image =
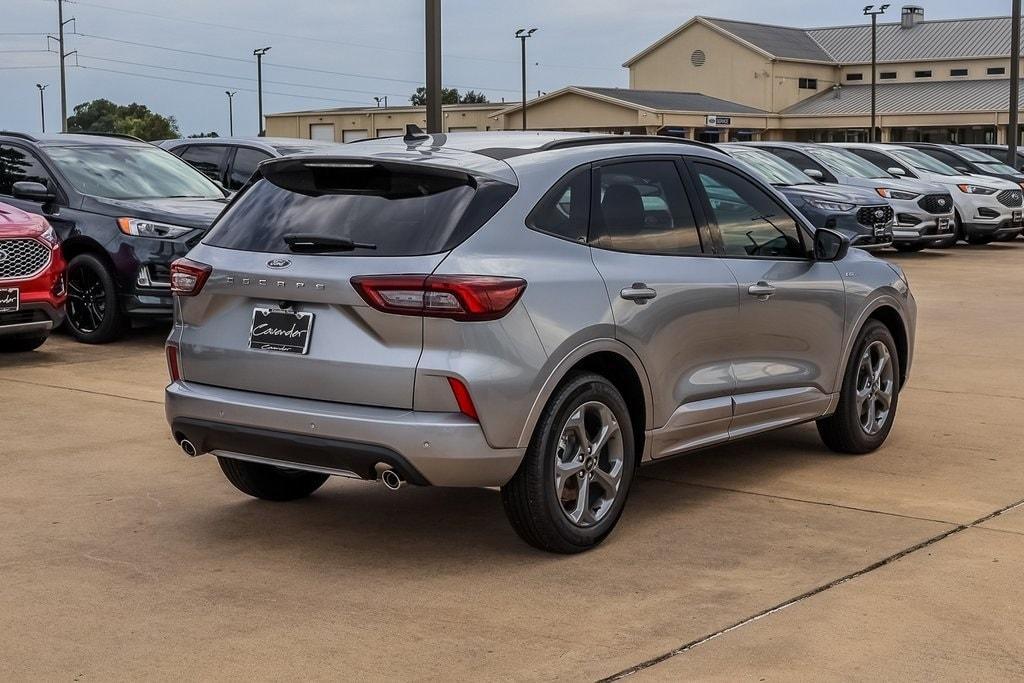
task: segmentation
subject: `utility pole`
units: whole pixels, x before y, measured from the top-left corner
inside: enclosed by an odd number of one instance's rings
[[[41,84],[37,83],[36,86],[39,91],[40,103],[40,107],[41,125],[42,133],[46,133],[45,118],[45,107],[43,91],[48,87],[48,84]]]
[[[426,0],[425,5],[426,53],[425,57],[426,65],[426,124],[428,133],[443,133],[442,108],[442,57],[441,53],[442,33],[441,0]]]
[[[1016,169],[1022,168],[1017,159],[1017,152],[1019,140],[1020,85],[1021,35],[1021,0],[1012,0],[1012,20],[1010,78],[1010,106],[1008,128],[1008,153],[1007,160],[1010,166]]]
[[[877,141],[877,128],[876,124],[877,114],[877,19],[879,15],[884,14],[891,5],[885,4],[876,9],[873,5],[868,5],[864,10],[864,14],[871,17],[872,25],[871,35],[872,39],[871,47],[872,61],[871,88],[871,128],[869,137],[869,141],[873,143]]]
[[[527,131],[527,54],[526,41],[539,29],[535,28],[528,29],[520,29],[516,31],[515,35],[521,42],[521,59],[522,81],[522,130]]]
[[[53,40],[57,42],[59,61],[59,70],[61,101],[61,132],[67,133],[67,102],[66,79],[66,58],[76,53],[77,51],[65,52],[65,36],[64,29],[66,25],[75,21],[75,18],[64,20],[63,9],[63,3],[67,0],[57,0],[58,16],[58,33],[57,37],[50,35],[47,36],[48,41]]]
[[[259,119],[258,136],[263,136],[264,128],[263,105],[262,78],[262,59],[264,55],[271,50],[270,46],[257,49],[252,52],[257,59],[258,101],[258,113]]]
[[[225,91],[226,96],[227,95],[229,107],[229,135],[232,136],[234,135],[233,128],[233,98],[237,93],[237,91]]]

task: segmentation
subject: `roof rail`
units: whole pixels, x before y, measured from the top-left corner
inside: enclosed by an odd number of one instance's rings
[[[150,144],[152,144],[147,141],[132,135],[110,132],[84,131],[69,131],[69,134],[94,136],[101,137],[109,137],[130,140]]]
[[[707,143],[671,136],[645,135],[603,135],[557,140],[545,144],[535,151],[544,151],[605,144],[652,143],[660,143],[679,144],[717,150],[715,146]]]
[[[19,138],[34,142],[38,142],[38,139],[31,135],[26,133],[18,132],[14,131],[0,130],[0,136],[6,136]]]

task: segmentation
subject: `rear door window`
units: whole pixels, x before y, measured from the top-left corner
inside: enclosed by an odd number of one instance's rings
[[[268,153],[248,147],[237,147],[227,180],[226,187],[230,190],[237,190],[244,186],[252,176],[259,164],[272,157]]]
[[[608,164],[595,169],[594,185],[601,194],[594,198],[591,242],[594,247],[625,252],[658,255],[693,255],[702,253],[699,235],[694,215],[676,164],[670,160],[650,160]]]
[[[441,253],[453,249],[489,220],[514,194],[516,187],[498,181],[452,172],[418,169],[406,164],[353,163],[307,167],[303,162],[288,160],[260,170],[263,177],[243,192],[215,224],[205,243],[218,247],[268,253],[290,253],[284,237],[296,234],[346,239],[376,247],[333,252],[329,256],[411,256]]]
[[[179,156],[185,160],[212,179],[218,180],[222,178],[225,165],[225,159],[228,148],[222,145],[192,145]]]

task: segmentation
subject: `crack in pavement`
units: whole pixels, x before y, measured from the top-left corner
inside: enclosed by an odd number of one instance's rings
[[[812,597],[882,568],[920,550],[931,546],[945,539],[981,525],[1017,508],[1024,507],[1024,498],[972,522],[960,525],[900,551],[863,568],[816,587],[719,630],[688,642],[670,651],[647,660],[607,677],[599,679],[598,683],[608,683],[623,679],[650,668],[736,630],[795,605]],[[985,530],[992,530],[987,527],[980,527]]]
[[[83,393],[91,395],[120,399],[157,405],[163,405],[164,401],[158,401],[127,396],[72,387],[15,379],[0,377],[0,382],[8,382],[53,389],[64,390]]]

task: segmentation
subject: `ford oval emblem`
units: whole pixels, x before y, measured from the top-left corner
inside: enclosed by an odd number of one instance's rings
[[[875,217],[879,219],[885,218],[885,214],[884,210],[879,209],[874,212]]]
[[[291,261],[287,259],[274,259],[267,262],[267,266],[271,268],[277,269],[281,269],[289,267],[291,265]]]

